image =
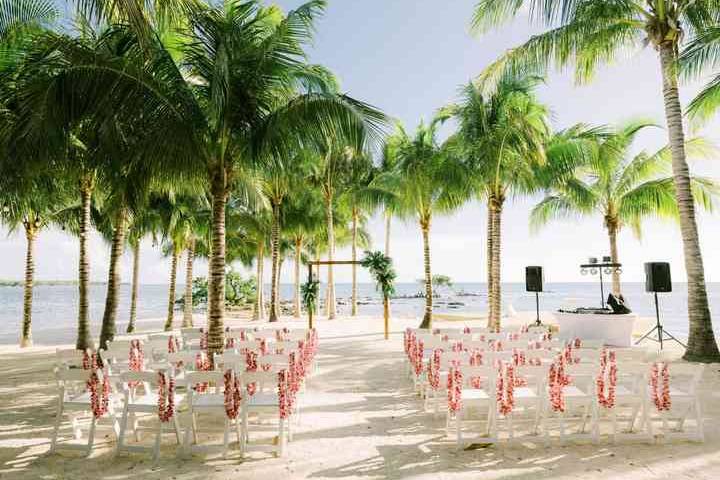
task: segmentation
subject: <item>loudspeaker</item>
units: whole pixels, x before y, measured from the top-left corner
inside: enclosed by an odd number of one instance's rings
[[[647,292],[672,292],[672,285],[670,269],[670,264],[666,262],[649,262],[645,264],[645,273],[646,277],[645,288]]]
[[[542,292],[543,290],[544,277],[543,274],[543,268],[540,266],[527,266],[526,269],[526,291],[531,292]]]

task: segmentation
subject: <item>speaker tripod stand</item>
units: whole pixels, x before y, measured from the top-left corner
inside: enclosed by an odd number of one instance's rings
[[[687,348],[687,346],[670,333],[665,330],[660,320],[659,309],[659,305],[657,292],[654,292],[654,297],[656,313],[656,326],[654,327],[635,342],[635,346],[646,339],[658,342],[662,351],[663,347],[663,341],[669,341],[671,340],[676,342],[685,348]],[[657,332],[656,337],[652,335]]]

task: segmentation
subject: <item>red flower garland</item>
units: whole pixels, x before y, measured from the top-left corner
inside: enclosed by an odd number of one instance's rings
[[[144,363],[144,355],[140,341],[141,340],[135,339],[130,342],[129,358],[128,360],[129,364],[128,366],[130,371],[138,372],[143,371]],[[132,381],[128,382],[129,388],[135,388],[140,382],[136,381]]]
[[[291,397],[288,393],[288,385],[287,372],[283,368],[278,374],[278,390],[279,412],[280,419],[287,419],[292,412],[293,404]]]
[[[428,375],[428,382],[430,386],[434,391],[438,390],[440,383],[440,366],[442,350],[440,349],[435,349],[431,360],[428,365],[427,373]]]
[[[101,418],[107,412],[109,404],[110,384],[109,376],[105,370],[101,369],[103,376],[102,389],[100,395],[98,395],[98,387],[100,383],[99,378],[97,373],[98,369],[98,361],[97,356],[94,352],[88,359],[88,365],[91,372],[90,376],[87,381],[86,386],[90,393],[90,397],[91,409],[95,418]]]
[[[653,363],[651,371],[650,383],[652,400],[659,412],[665,411],[669,411],[671,407],[670,388],[670,380],[668,363],[664,362]],[[662,376],[662,386],[659,385],[659,377]],[[662,368],[658,367],[662,364]]]
[[[549,389],[549,393],[551,405],[554,411],[565,412],[564,387],[570,384],[570,378],[565,373],[565,358],[563,355],[559,355],[555,361],[551,365],[549,371],[549,379],[548,383]]]
[[[251,372],[256,372],[258,367],[257,364],[257,353],[253,351],[248,351],[246,354],[246,371]],[[256,392],[257,388],[257,385],[254,381],[253,383],[248,383],[246,387],[249,396],[253,396]]]
[[[463,377],[460,368],[455,366],[450,369],[448,376],[447,391],[448,389],[448,408],[451,413],[454,414],[462,408],[462,389]]]
[[[414,357],[414,370],[417,377],[421,376],[423,364],[424,342],[422,341],[416,342],[414,352],[415,356]]]
[[[506,364],[500,363],[496,388],[496,398],[498,406],[498,412],[503,415],[507,415],[513,411],[514,407],[514,400],[515,378],[514,365],[511,363]]]
[[[229,419],[233,419],[237,418],[240,408],[242,399],[241,390],[238,379],[236,378],[232,369],[228,369],[224,375],[224,401],[226,414]]]
[[[615,404],[615,393],[617,382],[617,372],[616,355],[614,351],[609,351],[604,347],[601,354],[600,363],[601,368],[596,380],[596,389],[599,404],[607,409],[613,408]],[[605,392],[606,375],[608,379],[607,395]]]
[[[205,352],[200,352],[196,354],[195,363],[195,371],[211,371],[212,367],[211,363]],[[208,382],[202,382],[194,385],[193,390],[201,393],[207,391],[208,386]]]
[[[465,328],[464,326],[463,333],[466,334],[470,334],[471,332],[471,331],[470,327],[466,326]]]
[[[161,422],[166,423],[174,416],[174,400],[175,380],[171,375],[169,381],[164,371],[160,371],[158,374],[158,416]]]

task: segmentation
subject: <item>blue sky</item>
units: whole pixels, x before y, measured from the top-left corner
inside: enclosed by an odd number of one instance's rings
[[[455,100],[459,86],[467,82],[505,50],[526,40],[533,32],[524,18],[482,37],[472,37],[467,29],[475,1],[393,0],[330,0],[326,15],[320,20],[316,39],[310,51],[312,61],[326,65],[338,75],[345,91],[382,109],[412,129],[423,118],[429,118],[438,107]],[[575,87],[568,72],[553,72],[538,93],[552,110],[554,128],[563,128],[578,122],[595,124],[614,123],[636,117],[648,117],[663,123],[658,60],[653,49],[646,49],[601,70],[591,85]],[[600,217],[553,223],[535,235],[528,229],[528,212],[538,198],[511,198],[503,219],[503,280],[522,281],[525,265],[545,265],[547,281],[582,281],[577,265],[587,257],[608,254],[607,240]],[[456,281],[483,281],[485,277],[485,206],[472,202],[453,216],[435,219],[431,238],[433,270],[450,276]],[[641,281],[643,261],[670,260],[675,280],[683,279],[682,245],[678,227],[674,223],[646,221],[642,242],[625,230],[620,237],[620,252],[626,281]],[[36,274],[40,279],[76,278],[78,241],[57,232],[44,232],[38,241]],[[392,251],[401,281],[412,281],[422,276],[422,245],[417,225],[398,221],[393,226]],[[708,280],[720,282],[720,249],[716,248],[720,232],[720,213],[700,215],[700,231]],[[12,235],[0,242],[0,278],[23,278],[24,236]],[[146,283],[165,283],[170,265],[147,241],[143,246],[141,280]],[[92,241],[92,279],[106,279],[109,247],[96,236]],[[659,129],[641,134],[636,148],[654,150],[666,141],[664,130]],[[720,179],[720,159],[692,161],[691,170]],[[383,248],[383,223],[377,218],[369,224],[376,248]],[[720,145],[716,121],[702,131],[707,138]],[[699,85],[687,85],[680,91],[684,102],[690,99]],[[126,254],[123,263],[123,281],[130,279],[130,256]],[[287,0],[276,2],[286,9],[296,7],[301,1]],[[338,271],[339,281],[349,281],[349,272]],[[349,256],[349,252],[341,250],[337,257]],[[289,280],[290,268],[286,268],[283,276]]]

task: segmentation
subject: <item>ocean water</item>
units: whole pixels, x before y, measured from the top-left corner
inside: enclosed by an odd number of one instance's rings
[[[41,285],[34,288],[33,319],[33,337],[37,343],[54,343],[72,341],[76,327],[78,296],[77,287],[72,285]],[[600,288],[596,283],[554,283],[545,285],[545,291],[540,296],[540,308],[544,311],[554,311],[560,308],[600,307]],[[486,285],[482,283],[459,283],[450,288],[441,288],[436,291],[435,308],[436,312],[481,313],[487,311]],[[0,287],[0,345],[17,343],[22,316],[22,287]],[[686,284],[674,284],[673,292],[659,295],[663,323],[669,331],[682,337],[688,334]],[[168,289],[166,285],[141,285],[137,315],[140,321],[166,316]],[[641,316],[652,317],[655,313],[652,295],[645,292],[643,283],[623,283],[623,293],[630,308]],[[510,304],[517,311],[535,311],[535,295],[525,292],[522,283],[503,283],[503,305],[506,310]],[[361,283],[359,287],[360,311],[361,315],[381,315],[380,299],[373,284]],[[91,328],[94,336],[98,334],[103,312],[106,286],[94,283],[90,289],[91,311]],[[397,298],[392,301],[392,315],[404,317],[421,317],[424,307],[424,298]],[[129,315],[130,286],[125,284],[121,288],[118,321],[118,332],[124,331]],[[720,283],[708,284],[711,309],[714,313],[714,324],[716,332],[720,333]],[[349,313],[350,284],[337,284],[336,289],[340,313]],[[418,294],[423,288],[417,283],[401,283],[396,286],[398,297],[408,297]],[[280,293],[283,300],[292,299],[292,285],[282,284]],[[326,286],[321,285],[321,297]],[[179,286],[178,294],[183,291]]]

